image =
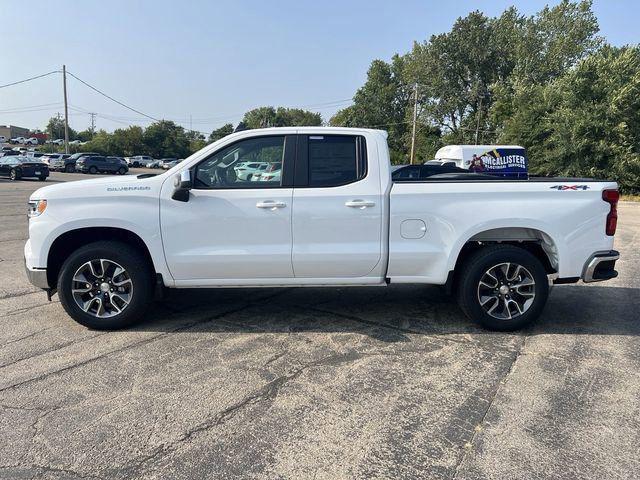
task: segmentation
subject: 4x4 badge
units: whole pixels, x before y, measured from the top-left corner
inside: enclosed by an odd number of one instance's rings
[[[555,185],[550,187],[550,189],[555,189],[560,191],[571,190],[586,190],[590,188],[588,185]]]

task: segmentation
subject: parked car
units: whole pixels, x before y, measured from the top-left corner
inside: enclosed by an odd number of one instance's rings
[[[54,153],[50,153],[48,154],[44,154],[40,159],[40,160],[50,165],[50,169],[54,169],[52,168],[51,167],[52,163],[56,163],[55,162],[60,160],[62,165],[64,165],[64,159],[68,158],[72,155],[68,154]]]
[[[69,173],[75,172],[76,161],[83,156],[88,156],[101,155],[94,152],[80,152],[68,156],[51,160],[50,169],[56,171],[63,171]]]
[[[79,140],[72,140],[74,141],[70,141],[69,144],[70,145],[78,146],[83,144],[84,143]]]
[[[161,159],[161,168],[167,170],[171,168],[179,163],[179,160],[175,158],[165,158]]]
[[[0,157],[5,156],[16,156],[21,155],[21,153],[11,149],[9,150],[2,150],[0,153]]]
[[[130,165],[134,167],[148,167],[151,162],[154,162],[154,159],[152,157],[144,155],[140,155],[136,156],[130,157]]]
[[[10,143],[13,144],[24,144],[25,142],[25,138],[21,136],[17,137],[15,137],[10,139]]]
[[[93,174],[100,173],[116,173],[122,175],[128,172],[128,167],[124,159],[117,157],[107,157],[95,155],[89,156],[80,156],[76,162],[76,171]]]
[[[415,180],[392,180],[386,133],[378,130],[323,127],[290,127],[239,131],[206,147],[170,173],[58,184],[36,190],[29,199],[29,238],[24,248],[26,272],[33,285],[58,294],[64,310],[79,323],[97,329],[123,328],[142,318],[154,294],[154,285],[172,287],[354,285],[382,287],[392,283],[438,284],[455,293],[464,313],[488,329],[513,330],[529,324],[542,313],[551,284],[603,281],[618,276],[614,266],[620,254],[612,249],[617,219],[618,186],[615,182],[589,179],[547,178],[516,179],[493,176],[478,182],[478,174],[466,171]],[[236,177],[234,165],[259,159],[271,162],[281,157],[283,171],[279,181],[249,183]]]
[[[41,181],[45,181],[49,174],[48,166],[44,163],[28,157],[19,155],[13,155],[0,157],[0,176],[7,176],[12,180],[18,180],[22,178],[27,178],[32,177],[37,178]]]
[[[47,144],[62,145],[64,144],[64,139],[57,139],[51,140],[51,139],[46,141]]]
[[[162,160],[158,160],[160,159],[156,160],[153,160],[149,162],[146,166],[148,168],[157,169],[162,167]]]
[[[269,162],[242,162],[237,164],[234,168],[236,174],[239,180],[251,181],[255,177],[259,177],[262,172],[266,170],[269,165]]]
[[[269,165],[265,171],[261,173],[257,180],[257,181],[272,182],[278,182],[281,180],[282,166],[282,162],[274,162],[269,164]]]
[[[25,139],[24,142],[26,145],[38,145],[39,142],[37,138],[35,137],[32,137]]]

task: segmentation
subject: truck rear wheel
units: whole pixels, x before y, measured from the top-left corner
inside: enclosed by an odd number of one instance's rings
[[[75,169],[74,165],[70,164],[67,164],[64,169],[66,173],[72,173],[76,170]]]
[[[125,243],[112,241],[100,241],[85,246],[77,250],[65,261],[59,274],[57,287],[61,303],[65,310],[75,321],[89,328],[101,330],[111,330],[123,328],[131,325],[141,318],[152,298],[153,290],[153,272],[145,257]]]
[[[547,300],[549,288],[547,274],[540,260],[524,249],[508,245],[496,245],[483,248],[471,255],[462,267],[458,277],[458,303],[465,314],[487,329],[502,331],[511,331],[519,329],[529,324],[539,317]]]

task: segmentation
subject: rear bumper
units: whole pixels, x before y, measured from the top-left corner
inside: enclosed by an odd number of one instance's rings
[[[582,280],[586,283],[608,280],[617,277],[618,273],[615,269],[615,264],[619,257],[619,252],[614,250],[599,252],[594,253],[587,261],[584,266],[582,276]]]

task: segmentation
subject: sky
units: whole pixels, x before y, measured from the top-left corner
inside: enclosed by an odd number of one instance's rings
[[[457,18],[477,9],[492,17],[512,5],[528,16],[557,1],[385,0],[326,0],[319,2],[285,0],[187,1],[84,0],[31,1],[27,12],[21,1],[0,0],[3,20],[0,62],[0,86],[66,67],[72,73],[99,90],[149,116],[174,120],[185,127],[208,133],[227,122],[236,124],[248,109],[266,105],[304,108],[321,113],[325,120],[347,104],[364,81],[372,59],[389,60],[394,53],[406,53],[415,41],[424,41],[434,34],[448,31]],[[51,116],[63,112],[62,75],[56,74],[0,90],[0,123],[43,129]],[[67,81],[70,127],[81,131],[90,125],[90,112],[96,113],[96,127],[110,131],[132,124],[147,126],[152,120],[110,101],[68,75]],[[593,8],[600,25],[600,34],[610,43],[617,46],[640,42],[640,2],[636,0],[594,0]]]

